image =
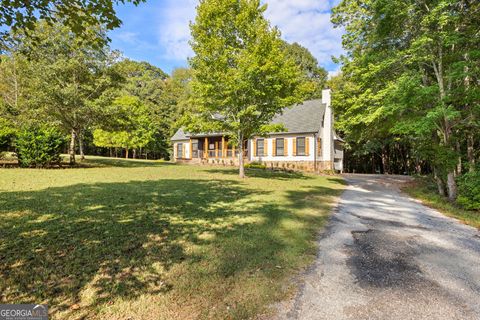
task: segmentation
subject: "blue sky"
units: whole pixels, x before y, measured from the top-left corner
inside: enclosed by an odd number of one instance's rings
[[[117,14],[124,23],[121,27],[110,32],[109,35],[112,40],[111,47],[122,51],[126,57],[136,60],[143,60],[159,67],[169,73],[176,67],[186,66],[188,57],[193,55],[188,43],[190,37],[189,28],[189,22],[195,19],[195,8],[198,0],[147,0],[147,2],[136,7],[130,4],[117,6]],[[340,0],[264,0],[268,5],[266,16],[272,24],[278,26],[282,33],[282,37],[289,42],[297,42],[309,49],[323,67],[331,73],[336,73],[340,67],[332,63],[331,56],[337,56],[342,53],[341,42],[342,30],[334,29],[330,21],[331,8]]]

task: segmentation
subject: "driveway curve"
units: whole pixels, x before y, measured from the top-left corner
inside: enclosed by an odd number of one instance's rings
[[[299,293],[287,306],[283,306],[277,318],[284,319],[480,319],[480,234],[478,230],[447,217],[400,192],[398,186],[409,178],[401,176],[366,175],[344,175],[349,185],[343,194],[327,228],[319,241],[319,252],[316,262],[305,275]]]

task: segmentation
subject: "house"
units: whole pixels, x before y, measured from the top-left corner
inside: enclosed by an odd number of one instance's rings
[[[283,124],[286,132],[275,132],[263,137],[255,137],[245,142],[244,155],[245,162],[260,162],[270,167],[286,168],[295,170],[314,171],[330,170],[343,171],[343,141],[336,135],[333,125],[334,120],[331,105],[331,90],[322,90],[322,99],[305,101],[305,102],[286,109],[274,118],[272,124]],[[171,139],[174,151],[174,158],[175,162],[229,165],[238,165],[238,149],[229,143],[228,137],[221,133],[195,134],[189,134],[180,128]]]

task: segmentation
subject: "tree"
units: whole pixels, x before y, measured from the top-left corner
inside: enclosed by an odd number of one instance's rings
[[[121,87],[119,95],[128,95],[137,97],[147,108],[149,112],[149,117],[152,123],[152,127],[155,128],[154,133],[154,138],[146,145],[141,148],[145,149],[146,154],[151,153],[158,157],[168,158],[169,154],[169,140],[172,122],[172,118],[176,114],[175,110],[175,106],[170,105],[170,101],[168,101],[168,96],[171,95],[171,79],[169,79],[167,74],[160,69],[146,62],[138,62],[126,59],[119,62],[115,65],[115,69],[124,77],[125,81]]]
[[[47,119],[58,124],[65,130],[70,133],[71,138],[69,147],[70,163],[75,164],[76,139],[89,125],[93,123],[100,112],[97,108],[95,100],[100,98],[105,91],[115,85],[117,76],[112,71],[110,67],[117,56],[110,54],[109,48],[105,46],[101,48],[87,45],[66,27],[57,24],[52,26],[45,22],[39,22],[35,30],[35,39],[42,50],[33,50],[28,53],[30,63],[29,74],[29,90],[36,93],[29,102],[32,112],[43,115]],[[21,41],[20,51],[31,50],[30,39],[19,33],[18,37]],[[92,27],[91,37],[106,36],[100,27]]]
[[[0,26],[6,26],[10,28],[15,32],[20,31],[28,35],[34,35],[38,20],[46,21],[51,25],[61,23],[68,27],[76,36],[92,44],[97,43],[102,46],[105,45],[106,38],[93,38],[89,36],[84,37],[91,26],[102,25],[109,30],[119,27],[122,21],[115,15],[114,4],[125,3],[130,2],[136,5],[146,0],[97,0],[75,1],[67,1],[55,0],[51,1],[37,0],[30,1],[12,0],[1,1],[0,12]],[[10,37],[10,33],[7,29],[6,31],[0,31],[0,53],[4,50]]]
[[[393,1],[372,0],[367,3],[355,0],[344,0],[333,11],[333,22],[347,29],[343,43],[348,55],[342,59],[344,66],[342,70],[348,81],[355,84],[356,88],[347,111],[351,115],[350,121],[365,129],[378,130],[383,129],[391,135],[399,135],[412,141],[414,153],[429,162],[433,169],[440,194],[446,188],[450,199],[454,200],[457,194],[455,176],[462,172],[458,166],[462,143],[466,142],[464,124],[468,123],[470,128],[475,130],[478,100],[479,96],[473,85],[478,79],[478,60],[471,57],[478,57],[478,19],[479,3],[473,0]]]
[[[94,132],[94,144],[101,147],[119,147],[125,149],[125,157],[129,158],[129,150],[133,149],[135,159],[136,155],[136,149],[144,147],[154,139],[155,128],[150,118],[149,109],[138,97],[125,95],[114,100],[110,112],[112,118],[108,129],[99,127]]]
[[[304,77],[306,82],[310,83],[312,88],[305,98],[308,99],[321,98],[321,93],[325,86],[327,79],[328,74],[326,70],[319,65],[317,60],[308,49],[295,42],[290,44],[285,41],[284,40],[283,44],[287,57],[292,58],[300,68]]]
[[[192,91],[192,104],[197,109],[190,114],[187,129],[194,132],[218,131],[226,133],[239,148],[239,176],[245,178],[243,158],[244,141],[254,136],[264,134],[269,130],[268,125],[272,118],[285,107],[300,102],[305,92],[300,71],[293,60],[287,57],[283,49],[279,31],[271,27],[263,15],[267,5],[261,5],[259,0],[202,0],[198,6],[195,22],[191,26],[192,39],[191,43],[195,56],[189,61],[193,70]]]

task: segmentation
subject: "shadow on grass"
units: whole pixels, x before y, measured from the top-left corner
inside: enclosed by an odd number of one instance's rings
[[[273,270],[277,274],[282,274],[274,266],[284,263],[284,250],[303,250],[314,245],[306,244],[308,234],[305,229],[277,231],[286,218],[303,223],[315,233],[319,225],[309,222],[318,218],[292,214],[293,210],[327,204],[309,204],[308,197],[334,194],[333,190],[326,188],[310,188],[289,192],[285,203],[266,202],[246,210],[241,204],[253,194],[268,196],[269,191],[245,188],[240,181],[222,180],[165,179],[157,181],[137,181],[122,183],[81,184],[37,191],[9,192],[0,193],[0,273],[2,277],[0,284],[0,302],[5,303],[48,303],[53,313],[62,312],[68,317],[76,312],[70,306],[79,303],[84,316],[93,315],[97,307],[119,298],[129,300],[144,294],[163,294],[175,289],[177,279],[169,277],[168,270],[179,264],[193,265],[199,261],[210,264],[211,272],[222,277],[231,277],[247,270]],[[185,243],[192,243],[206,249],[194,254],[186,249]],[[262,219],[251,222],[241,220],[259,216]],[[201,237],[206,234],[214,234],[213,240]],[[214,256],[207,247],[213,243]]]
[[[98,157],[87,157],[87,159],[78,162],[78,166],[87,168],[98,167],[122,167],[126,168],[141,167],[154,167],[175,165],[175,163],[170,162],[149,160],[135,159],[112,158],[104,157],[106,158]]]
[[[313,178],[301,172],[295,172],[277,171],[266,169],[246,168],[245,173],[247,177],[259,178],[272,179],[284,180],[297,179],[311,179]],[[231,169],[207,169],[204,171],[214,174],[219,174],[217,173],[234,176],[238,176],[238,168]]]
[[[327,180],[341,185],[348,185],[348,182],[344,179],[340,177],[327,177]]]

